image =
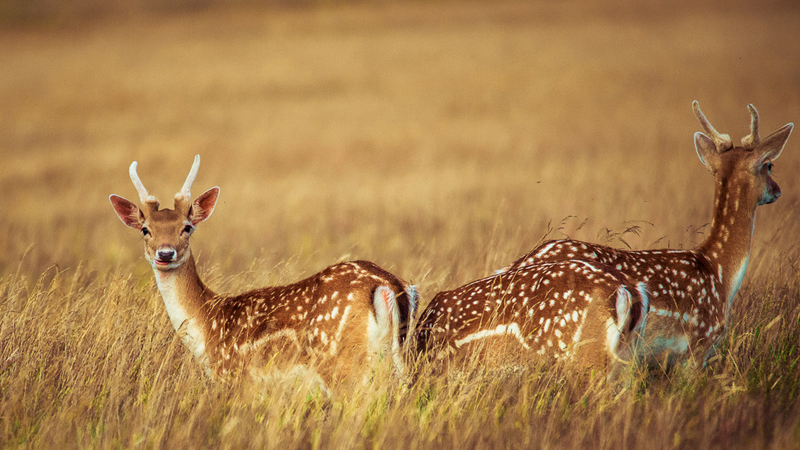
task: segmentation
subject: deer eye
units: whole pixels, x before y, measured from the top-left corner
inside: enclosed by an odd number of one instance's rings
[[[142,227],[141,232],[143,235],[144,236],[148,236],[150,233],[149,229],[146,227]]]
[[[190,225],[186,225],[183,230],[183,233],[186,233],[187,235],[191,235],[194,230],[194,228]]]
[[[771,162],[769,162],[766,164],[768,172],[771,172],[774,166],[775,165]]]

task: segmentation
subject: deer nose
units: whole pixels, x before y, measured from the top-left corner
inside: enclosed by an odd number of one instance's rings
[[[162,248],[164,249],[159,249],[157,252],[157,256],[160,261],[173,261],[177,252],[174,249],[170,248]]]

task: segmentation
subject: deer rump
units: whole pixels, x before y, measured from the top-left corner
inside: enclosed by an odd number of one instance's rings
[[[426,352],[439,359],[456,360],[480,360],[482,364],[492,365],[524,362],[531,358],[574,360],[584,367],[608,367],[629,361],[644,330],[649,304],[644,284],[635,284],[612,268],[580,261],[568,261],[529,266],[476,281],[451,291],[439,292],[430,303],[423,314],[417,330],[419,352]]]

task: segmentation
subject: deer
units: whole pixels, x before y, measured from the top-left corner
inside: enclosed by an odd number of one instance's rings
[[[572,361],[586,369],[607,371],[607,381],[617,381],[626,368],[634,362],[638,342],[645,330],[649,301],[645,283],[635,283],[622,273],[599,263],[576,260],[524,266],[471,282],[455,289],[437,293],[421,314],[415,330],[418,355],[430,354],[435,360],[468,361],[471,356],[477,356],[485,364],[524,363],[531,359]]]
[[[208,376],[215,379],[227,379],[243,372],[255,379],[271,379],[275,373],[309,373],[320,380],[323,388],[341,380],[352,380],[369,375],[369,370],[385,359],[402,376],[404,365],[402,350],[409,320],[414,314],[417,297],[416,288],[369,261],[354,261],[335,264],[298,282],[283,286],[271,286],[238,294],[226,295],[215,293],[201,281],[190,245],[190,239],[199,224],[211,217],[219,197],[220,187],[212,187],[192,201],[190,190],[199,169],[200,158],[197,154],[182,189],[174,196],[174,209],[160,209],[160,202],[147,191],[138,175],[136,160],[130,165],[129,175],[139,195],[141,207],[117,194],[109,197],[117,215],[124,224],[138,231],[143,238],[145,258],[151,265],[171,323],[183,343]]]
[[[690,250],[668,249],[636,251],[626,250],[570,239],[546,241],[502,270],[514,271],[528,265],[577,259],[604,264],[648,285],[650,294],[650,314],[643,352],[649,364],[667,370],[679,361],[696,361],[691,355],[702,356],[702,365],[706,366],[728,329],[733,301],[742,284],[750,259],[754,223],[757,206],[774,203],[781,195],[781,189],[771,176],[774,161],[780,156],[793,128],[793,123],[785,125],[762,140],[759,136],[759,114],[752,104],[748,105],[750,116],[750,133],[742,139],[740,146],[734,146],[729,135],[719,133],[711,124],[701,110],[698,101],[693,101],[693,110],[705,132],[697,132],[694,136],[696,154],[715,179],[713,216],[708,236],[700,245]]]

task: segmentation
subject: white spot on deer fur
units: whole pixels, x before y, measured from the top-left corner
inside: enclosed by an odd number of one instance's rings
[[[335,335],[335,338],[338,342],[341,338],[341,336],[350,313],[351,308],[350,304],[344,308],[342,316]]]
[[[535,254],[535,258],[538,258],[543,256],[547,254],[556,244],[555,242],[551,242],[540,249],[540,251]]]
[[[674,312],[665,309],[661,309],[653,307],[650,307],[650,312],[655,314],[659,316],[670,317],[672,317],[673,313]]]
[[[286,328],[281,330],[280,330],[273,333],[267,334],[252,343],[252,348],[257,349],[266,343],[273,340],[281,338],[287,337],[295,341],[297,340],[297,335],[294,329]]]
[[[525,342],[518,324],[516,323],[511,323],[507,325],[500,325],[491,330],[483,330],[470,334],[459,340],[455,340],[455,346],[458,348],[468,343],[476,340],[494,336],[509,335],[515,337],[524,349],[528,350],[529,346]]]
[[[546,332],[548,331],[550,326],[551,320],[550,318],[547,318],[545,322],[543,328],[545,333]]]
[[[577,311],[573,311],[572,314],[572,321],[577,322],[578,320],[578,313]]]

